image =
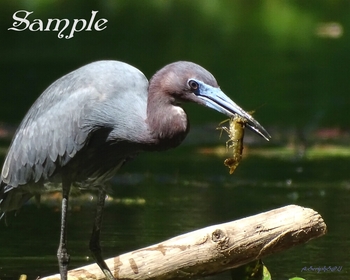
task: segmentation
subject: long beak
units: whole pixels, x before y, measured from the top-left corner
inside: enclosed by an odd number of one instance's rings
[[[224,114],[230,117],[234,116],[235,113],[243,117],[247,120],[247,126],[253,131],[261,136],[268,141],[271,137],[269,133],[265,129],[265,128],[258,123],[254,118],[240,107],[234,102],[218,88],[210,86],[202,82],[197,81],[200,86],[198,93],[195,95],[199,98],[205,103],[204,105]]]

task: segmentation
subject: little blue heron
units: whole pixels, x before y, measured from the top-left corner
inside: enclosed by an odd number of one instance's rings
[[[100,244],[100,232],[102,215],[106,194],[105,184],[117,171],[122,165],[142,151],[158,151],[176,147],[183,141],[189,130],[187,115],[180,106],[180,102],[193,102],[213,109],[230,117],[237,114],[247,119],[247,126],[267,140],[271,137],[266,130],[252,117],[236,104],[221,91],[213,75],[200,66],[192,62],[180,61],[167,65],[156,73],[149,82],[141,71],[125,63],[116,61],[98,61],[82,67],[62,77],[49,86],[34,103],[24,118],[14,136],[2,169],[0,185],[0,218],[7,212],[18,209],[30,198],[44,192],[62,189],[61,232],[57,254],[61,279],[67,279],[69,257],[66,247],[67,214],[69,193],[72,185],[84,189],[98,189],[98,202],[89,247],[96,261],[108,279],[115,279],[102,258]]]

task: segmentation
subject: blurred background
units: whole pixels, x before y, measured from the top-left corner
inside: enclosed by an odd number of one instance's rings
[[[269,143],[248,132],[245,139],[245,157],[235,173],[230,176],[223,162],[226,156],[225,144],[227,137],[214,130],[225,117],[213,111],[185,104],[191,123],[191,131],[183,146],[163,154],[143,155],[125,168],[113,181],[116,186],[105,219],[106,227],[103,246],[108,257],[145,246],[196,228],[231,220],[292,203],[313,208],[323,215],[329,228],[328,236],[266,260],[276,280],[296,276],[310,279],[348,279],[350,241],[346,233],[350,212],[348,205],[350,184],[349,176],[350,138],[349,114],[350,62],[350,2],[346,0],[233,0],[172,0],[100,0],[0,0],[0,84],[0,159],[2,163],[14,131],[35,99],[54,81],[63,75],[92,61],[108,59],[124,61],[138,68],[149,78],[164,65],[179,60],[193,61],[208,69],[216,78],[223,91],[245,110],[254,112],[254,116],[273,136]],[[58,244],[59,198],[53,198],[38,211],[34,203],[26,205],[20,215],[0,225],[0,279],[18,279],[19,273],[25,273],[32,277],[56,273],[56,249]],[[106,30],[77,32],[72,39],[58,39],[58,31],[9,31],[13,24],[13,14],[21,9],[32,12],[27,19],[32,23],[39,18],[46,28],[48,18],[69,19],[71,24],[64,33],[68,35],[73,19],[90,19],[92,11],[98,11],[95,20],[105,17],[108,21]],[[94,205],[86,202],[86,197],[75,201],[71,222],[85,220],[87,225],[70,231],[69,240],[72,250],[72,267],[85,264],[88,253],[87,246]],[[311,265],[344,266],[340,273],[321,274],[300,272],[303,267]],[[214,279],[230,279],[224,275]]]
[[[350,103],[348,96],[350,59],[348,52],[350,41],[346,31],[350,23],[348,1],[335,0],[295,1],[266,0],[262,1],[180,1],[127,1],[117,0],[93,1],[33,0],[1,0],[1,82],[2,86],[0,120],[15,124],[19,122],[28,108],[41,92],[57,78],[78,67],[96,60],[113,59],[127,62],[142,70],[148,78],[164,65],[177,60],[190,60],[202,65],[214,74],[223,90],[247,110],[256,110],[257,118],[265,125],[285,128],[298,128],[310,136],[311,131],[326,127],[348,130],[347,113]],[[27,30],[20,32],[6,30],[13,25],[13,13],[21,9],[33,12],[28,18],[32,24],[35,18],[42,20],[45,28],[48,18],[70,19],[72,25],[73,19],[90,19],[92,10],[98,11],[96,19],[104,18],[108,20],[107,27],[104,31],[82,31],[70,39],[57,39],[58,31],[31,32]],[[195,122],[212,120],[211,114],[198,116],[194,113],[191,119]],[[15,112],[12,104],[16,104]]]

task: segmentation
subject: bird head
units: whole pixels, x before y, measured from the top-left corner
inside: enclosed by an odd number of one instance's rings
[[[202,67],[194,63],[185,61],[179,61],[168,65],[167,65],[157,72],[152,78],[150,82],[150,92],[160,92],[166,95],[169,102],[175,105],[181,102],[193,102],[215,110],[232,118],[236,114],[246,119],[247,123],[246,122],[247,127],[268,141],[271,137],[269,133],[250,114],[245,111],[227,96],[220,88],[214,76],[208,71]]]

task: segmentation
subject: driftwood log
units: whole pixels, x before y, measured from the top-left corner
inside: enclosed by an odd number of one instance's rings
[[[231,222],[212,226],[181,235],[160,243],[115,257],[105,260],[116,279],[193,279],[219,273],[226,270],[243,265],[250,262],[303,243],[326,234],[326,225],[320,215],[311,209],[293,205],[284,207]],[[79,279],[106,279],[96,263],[68,271],[68,280]],[[57,274],[52,276],[41,278],[43,280],[57,280],[61,277]]]

